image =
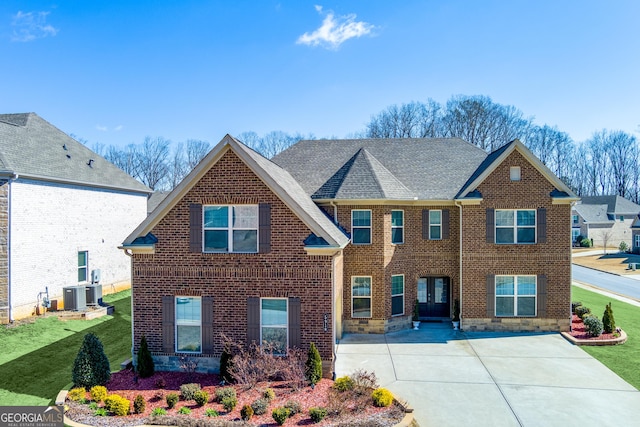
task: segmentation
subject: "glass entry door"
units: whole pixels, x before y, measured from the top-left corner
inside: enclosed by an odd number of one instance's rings
[[[418,288],[419,314],[420,318],[443,317],[449,317],[450,313],[449,304],[449,295],[450,289],[448,277],[427,277],[418,279]]]

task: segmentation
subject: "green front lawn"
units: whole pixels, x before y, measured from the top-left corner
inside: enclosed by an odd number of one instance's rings
[[[594,315],[601,318],[607,303],[611,302],[616,325],[624,330],[628,336],[627,342],[621,345],[596,347],[588,346],[580,347],[605,365],[634,387],[640,390],[640,370],[636,367],[640,357],[640,314],[640,308],[572,285],[572,301],[581,301],[585,307],[589,307]]]
[[[54,317],[38,318],[35,322],[9,327],[0,327],[0,406],[19,405],[46,405],[53,404],[57,393],[71,384],[71,372],[74,361],[86,333],[93,332],[101,339],[113,372],[118,370],[121,362],[130,357],[131,347],[131,302],[129,290],[105,296],[103,300],[115,306],[115,314],[88,321],[80,320],[61,321]]]

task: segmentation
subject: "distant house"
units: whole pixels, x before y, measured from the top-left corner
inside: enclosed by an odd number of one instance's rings
[[[632,247],[632,226],[640,211],[640,206],[620,196],[588,196],[583,198],[572,208],[572,237],[574,242],[579,235],[591,239],[595,246],[603,246],[606,236],[608,246],[618,247],[621,242],[625,242],[628,246]]]
[[[0,322],[5,323],[31,315],[48,292],[49,299],[62,301],[63,287],[91,282],[91,270],[101,270],[101,283],[108,289],[130,282],[130,262],[126,254],[116,248],[122,240],[146,215],[147,197],[151,190],[121,170],[34,113],[19,114],[0,114]]]
[[[123,242],[122,248],[132,254],[133,343],[135,353],[144,334],[157,366],[178,370],[181,356],[198,356],[198,369],[217,371],[224,336],[240,343],[270,344],[279,353],[293,347],[306,349],[312,341],[320,350],[325,374],[331,371],[336,342],[344,332],[384,333],[409,328],[416,301],[420,320],[450,321],[457,299],[461,306],[461,326],[467,330],[568,331],[570,326],[571,254],[570,223],[571,205],[578,198],[517,139],[490,154],[460,139],[384,139],[300,141],[269,161],[228,134]]]
[[[631,228],[632,236],[632,244],[631,248],[633,253],[638,254],[640,254],[640,214],[639,216],[635,218]]]

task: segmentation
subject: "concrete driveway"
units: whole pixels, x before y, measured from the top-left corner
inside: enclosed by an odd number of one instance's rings
[[[336,372],[338,376],[346,375],[358,368],[376,372],[380,386],[390,389],[399,397],[407,400],[415,410],[415,417],[421,427],[434,426],[489,426],[621,426],[640,425],[640,392],[578,347],[571,344],[558,334],[463,333],[452,330],[450,324],[422,323],[419,331],[409,330],[382,335],[346,334],[337,347]]]

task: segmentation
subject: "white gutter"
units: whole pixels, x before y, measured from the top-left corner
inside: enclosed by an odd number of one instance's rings
[[[463,325],[462,320],[463,318],[462,313],[463,307],[462,300],[463,300],[462,296],[463,270],[463,232],[462,203],[456,199],[455,205],[459,207],[459,305],[460,311],[459,315],[460,319],[460,330],[463,330]]]

